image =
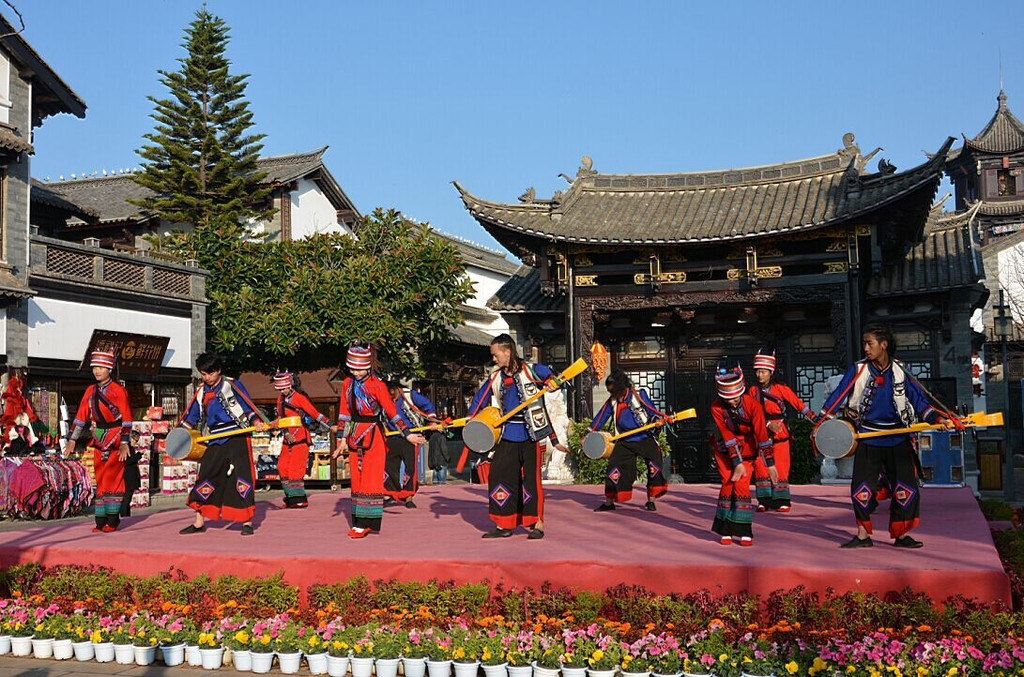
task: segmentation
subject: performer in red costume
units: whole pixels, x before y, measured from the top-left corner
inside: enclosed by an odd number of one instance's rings
[[[757,511],[764,512],[769,509],[784,512],[791,512],[791,501],[789,475],[791,465],[790,446],[791,434],[786,423],[788,405],[809,419],[813,419],[811,410],[788,385],[774,380],[776,357],[774,351],[770,353],[761,350],[755,355],[753,365],[757,384],[750,387],[749,391],[761,404],[764,410],[778,477],[776,483],[771,481],[766,464],[759,458],[755,461],[754,472],[758,504]]]
[[[310,425],[318,423],[325,429],[331,427],[328,419],[318,411],[308,397],[296,384],[296,377],[286,370],[275,374],[273,382],[274,388],[279,391],[276,407],[277,418],[292,417],[304,418],[303,424],[285,429],[281,453],[278,459],[278,471],[284,493],[284,508],[308,508],[308,500],[304,486],[304,479],[308,464],[311,439],[310,432],[305,423],[305,419],[310,419]]]
[[[407,425],[400,416],[384,382],[373,374],[374,358],[373,349],[368,346],[356,345],[349,348],[345,363],[351,375],[342,382],[339,405],[336,458],[348,451],[350,456],[352,503],[352,522],[348,535],[352,538],[364,538],[374,531],[379,532],[383,513],[385,461],[387,449],[381,415],[385,414],[388,420],[398,428],[409,443],[416,445],[425,443],[425,438],[419,434],[409,434]]]
[[[752,530],[753,507],[750,495],[750,481],[755,460],[761,458],[766,463],[771,481],[777,481],[778,476],[772,455],[772,443],[767,431],[764,411],[757,399],[746,391],[742,370],[738,366],[733,368],[719,367],[716,373],[718,396],[711,405],[711,412],[721,438],[715,444],[715,456],[722,482],[717,508],[712,530],[721,536],[720,541],[724,546],[736,542],[742,546],[753,546]]]
[[[124,475],[125,461],[130,452],[129,442],[132,423],[132,415],[127,392],[124,387],[112,380],[111,375],[115,365],[115,356],[112,352],[94,351],[91,356],[90,364],[96,383],[86,389],[76,414],[71,433],[65,447],[65,456],[74,454],[76,443],[88,426],[92,426],[92,436],[87,448],[93,454],[96,482],[96,489],[93,503],[95,520],[94,532],[114,532],[120,524],[120,510],[125,491]]]

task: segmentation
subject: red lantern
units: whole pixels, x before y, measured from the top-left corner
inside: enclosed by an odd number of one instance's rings
[[[593,368],[597,377],[598,381],[603,381],[608,370],[609,358],[608,350],[599,342],[595,341],[591,348],[591,359]]]

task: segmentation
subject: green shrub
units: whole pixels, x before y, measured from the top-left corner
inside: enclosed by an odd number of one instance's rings
[[[582,438],[587,434],[592,419],[578,422],[572,422],[569,431],[569,444],[570,448],[569,461],[575,484],[604,484],[607,470],[607,459],[590,459],[583,454],[582,447]],[[647,473],[645,461],[638,457],[636,462],[637,472],[637,478],[642,481],[646,481]],[[658,441],[663,452],[667,454],[669,449],[664,428],[659,431]]]
[[[808,484],[814,482],[820,471],[820,459],[814,453],[810,437],[813,426],[811,422],[803,418],[792,417],[786,422],[791,432],[790,451],[791,457],[790,484]]]
[[[1011,521],[1016,510],[1012,506],[1001,500],[995,499],[983,499],[979,501],[981,510],[987,520],[1000,521]]]

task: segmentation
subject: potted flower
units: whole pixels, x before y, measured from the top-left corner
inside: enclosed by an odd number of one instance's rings
[[[28,656],[32,651],[31,639],[34,632],[35,623],[30,618],[28,610],[22,606],[18,606],[10,612],[10,621],[7,631],[11,637],[11,651],[14,656]]]
[[[648,646],[656,638],[652,635],[647,635],[623,648],[622,657],[620,661],[619,668],[622,673],[623,677],[649,677],[651,666],[648,656]]]
[[[109,628],[103,625],[106,620],[110,620],[100,618],[100,626],[93,629],[90,635],[90,640],[93,646],[95,661],[105,663],[115,659],[114,646],[110,638]]]
[[[686,677],[702,677],[708,675],[716,675],[729,669],[730,655],[733,650],[726,640],[724,631],[721,627],[694,635],[687,647],[688,658],[684,660],[683,673]],[[724,674],[717,677],[726,677]]]
[[[763,640],[757,640],[744,644],[740,653],[740,665],[743,677],[773,677],[784,668],[779,654],[777,645]]]
[[[219,669],[223,662],[224,649],[219,631],[211,627],[199,634],[198,641],[199,651],[201,658],[202,667],[208,670]]]
[[[427,658],[426,649],[424,645],[424,634],[420,629],[412,628],[407,635],[407,641],[402,653],[403,670],[405,677],[424,677],[426,669],[426,662]]]
[[[532,665],[534,637],[532,632],[520,629],[516,629],[508,634],[506,646],[506,658],[508,662],[507,670],[510,677],[530,677],[533,669]]]
[[[152,664],[155,660],[159,638],[157,626],[147,617],[139,616],[132,620],[130,627],[133,639],[134,657],[136,665],[144,666]]]
[[[380,626],[373,631],[373,646],[372,653],[375,659],[375,668],[377,677],[397,677],[400,658],[408,639],[407,633],[401,632],[390,626]]]
[[[430,677],[448,677],[451,671],[452,657],[452,639],[449,634],[441,632],[434,627],[423,634],[422,643],[423,650],[427,657],[427,669]]]
[[[320,675],[327,672],[327,644],[319,630],[312,628],[305,628],[303,647],[303,651],[311,674],[316,675]]]
[[[351,632],[342,626],[336,619],[327,625],[323,634],[327,647],[327,669],[329,677],[344,677],[348,671],[351,648]]]
[[[480,656],[482,652],[482,640],[478,634],[461,627],[453,629],[451,633],[452,641],[452,655],[455,677],[476,677],[480,664]]]
[[[72,618],[61,616],[53,616],[51,626],[54,634],[53,653],[53,657],[58,660],[67,660],[74,656],[73,641],[78,638],[75,624]]]
[[[222,643],[231,651],[232,663],[237,671],[252,671],[252,656],[250,652],[250,644],[253,638],[248,628],[240,626],[225,628],[222,620]]]
[[[592,635],[588,630],[587,640],[580,645],[588,652],[586,658],[589,677],[613,677],[622,661],[622,647],[617,638],[609,635],[596,633]]]
[[[481,635],[481,649],[480,660],[486,677],[508,677],[507,646],[510,640],[508,635],[497,630],[491,630]]]
[[[53,657],[54,632],[48,619],[44,617],[38,620],[35,624],[31,641],[33,657],[40,659],[45,659]]]
[[[108,630],[110,638],[113,643],[116,662],[120,664],[134,664],[135,658],[133,642],[133,638],[129,624],[126,620],[120,619],[109,626]]]
[[[95,655],[94,646],[91,637],[92,632],[84,623],[86,619],[79,617],[77,622],[74,625],[74,635],[72,638],[72,647],[75,659],[81,662],[92,660]]]
[[[681,652],[679,642],[675,636],[663,633],[648,640],[645,652],[652,674],[658,677],[677,676],[681,674],[686,656]]]
[[[10,600],[0,600],[0,655],[5,655],[11,651],[11,634],[10,630],[11,622],[10,613],[15,608]]]
[[[577,631],[565,629],[561,634],[561,650],[559,661],[563,677],[586,677],[587,661],[590,651],[587,645],[586,630]]]
[[[532,650],[534,677],[558,677],[560,666],[560,658],[563,654],[563,647],[552,638],[545,636],[536,636]]]
[[[263,621],[253,624],[252,635],[249,647],[251,659],[251,668],[253,672],[261,674],[269,672],[273,664],[274,652],[274,639],[273,634],[276,630],[269,621]]]
[[[191,620],[176,616],[168,615],[162,617],[156,621],[156,632],[158,639],[158,644],[164,664],[169,667],[181,665],[184,661],[187,641],[193,637],[198,641],[198,635]]]
[[[352,653],[350,660],[350,666],[352,677],[368,677],[372,674],[374,658],[373,653],[374,647],[373,634],[377,626],[372,623],[353,629]]]
[[[285,674],[293,674],[297,673],[301,665],[304,628],[292,620],[282,617],[280,625],[278,626],[274,644],[281,671]]]

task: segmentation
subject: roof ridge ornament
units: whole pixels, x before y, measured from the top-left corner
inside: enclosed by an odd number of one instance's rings
[[[531,186],[526,189],[526,191],[517,198],[522,203],[531,204],[536,202],[536,189]]]
[[[1000,91],[997,97],[998,106],[998,110],[1002,110],[1006,109],[1007,96],[1004,91],[1005,90],[1000,89]]]
[[[851,132],[846,132],[842,138],[844,148],[838,150],[837,153],[846,161],[854,161],[859,174],[865,174],[864,169],[866,165],[876,154],[884,149],[881,147],[877,147],[866,156],[862,156],[859,145],[855,143],[855,135]],[[892,172],[885,172],[881,167],[881,162],[878,169],[884,173],[891,173],[895,171],[895,166],[893,165]]]
[[[594,176],[598,174],[598,171],[592,169],[593,165],[593,159],[587,155],[581,157],[581,166],[577,169],[576,178],[580,178]]]

